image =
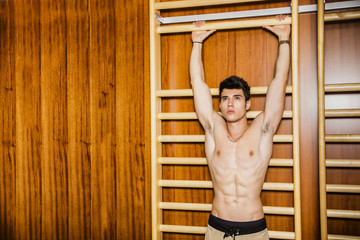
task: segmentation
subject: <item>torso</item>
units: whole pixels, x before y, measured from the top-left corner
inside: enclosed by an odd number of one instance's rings
[[[214,195],[212,214],[220,218],[232,221],[248,221],[257,220],[264,217],[263,209],[260,196],[272,150],[272,142],[273,134],[262,132],[263,124],[261,113],[246,130],[240,138],[235,142],[231,141],[227,135],[227,128],[225,120],[220,116],[215,118],[213,128],[205,132],[206,137],[205,148],[209,167],[214,187],[215,197]]]

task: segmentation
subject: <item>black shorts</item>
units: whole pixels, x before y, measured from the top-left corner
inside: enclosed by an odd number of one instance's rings
[[[224,238],[230,236],[235,236],[242,235],[251,234],[263,231],[267,228],[267,226],[265,218],[259,219],[259,220],[243,222],[237,222],[225,220],[214,216],[211,213],[209,218],[208,225],[222,232],[224,232]]]

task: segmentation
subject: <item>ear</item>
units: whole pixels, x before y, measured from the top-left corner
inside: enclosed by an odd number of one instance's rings
[[[250,99],[246,101],[246,110],[248,111],[250,109],[251,105],[251,100]]]

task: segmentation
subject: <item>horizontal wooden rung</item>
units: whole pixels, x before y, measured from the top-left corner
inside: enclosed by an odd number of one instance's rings
[[[328,209],[327,212],[327,216],[330,218],[337,218],[354,219],[360,219],[360,211],[350,210],[344,210],[332,209]]]
[[[349,11],[345,12],[341,12],[331,13],[326,13],[324,16],[324,21],[327,22],[338,21],[351,20],[356,19],[360,19],[360,11]]]
[[[212,204],[191,203],[168,202],[167,202],[160,202],[159,204],[159,208],[165,210],[163,209],[170,210],[175,210],[194,211],[211,211],[212,209]],[[294,208],[290,207],[280,207],[268,206],[264,206],[263,209],[265,214],[280,215],[294,215]]]
[[[360,117],[360,109],[328,109],[326,110],[325,111],[325,117],[331,118],[334,117]]]
[[[277,231],[269,231],[269,237],[273,239],[295,239],[295,233],[293,232]]]
[[[329,192],[346,193],[360,193],[360,185],[356,185],[340,184],[327,184],[326,187],[326,191]]]
[[[159,208],[165,210],[163,209],[170,210],[175,210],[194,211],[211,211],[212,209],[212,204],[191,203],[187,203],[171,202],[160,202],[159,204]]]
[[[158,160],[160,164],[177,165],[207,165],[207,161],[206,158],[197,157],[191,158],[193,157],[163,157]],[[293,159],[271,159],[269,165],[269,166],[280,167],[292,167],[293,165]]]
[[[192,89],[168,89],[164,90],[157,90],[156,92],[156,96],[159,97],[192,97],[193,93]],[[263,95],[267,93],[267,91],[268,87],[251,87],[250,90],[251,95]],[[219,89],[217,88],[210,88],[210,92],[212,96],[219,96]],[[290,94],[291,92],[292,94],[292,86],[287,86],[286,89],[286,93]]]
[[[325,92],[335,92],[339,93],[344,92],[356,92],[360,91],[360,83],[350,83],[346,84],[326,84],[325,87]]]
[[[164,113],[164,112],[158,114],[158,119],[163,120],[193,120],[198,119],[197,116],[198,115],[194,112],[170,112]],[[249,119],[253,119],[261,113],[263,111],[248,111],[246,115],[247,118]],[[283,116],[283,118],[292,118],[292,111],[286,110],[288,111],[284,111]]]
[[[344,167],[349,168],[353,167],[356,168],[360,167],[360,159],[326,159],[326,167]]]
[[[354,236],[342,235],[328,234],[328,238],[326,239],[331,240],[355,240],[355,239],[359,240],[360,238],[359,236]]]
[[[172,225],[167,225],[161,224],[158,229],[162,232],[180,233],[195,234],[205,234],[207,227],[196,226],[192,226]],[[281,239],[295,239],[295,234],[294,232],[274,231],[269,231],[269,234],[270,238]]]
[[[205,142],[205,135],[162,135],[158,136],[158,142],[177,143],[188,143],[201,142]],[[293,140],[293,136],[291,135],[276,135],[273,137],[273,141],[279,143],[291,143]]]
[[[245,3],[249,2],[253,2],[264,1],[262,0],[195,0],[197,1],[189,0],[181,0],[177,1],[156,2],[155,3],[155,9],[159,10],[174,9],[178,9],[195,7],[206,6],[212,6],[228,4]]]
[[[205,158],[197,157],[199,158],[185,157],[163,157],[158,160],[160,164],[169,165],[207,165],[207,159]]]
[[[185,180],[159,180],[159,186],[164,187],[184,188],[213,188],[213,186],[212,181],[203,181]]]
[[[293,167],[294,163],[293,159],[271,159],[269,165],[269,166],[276,167]]]
[[[159,186],[162,187],[186,188],[213,188],[213,186],[212,181],[206,181],[186,180],[159,180]],[[263,190],[284,191],[293,191],[294,187],[293,183],[275,183],[265,182],[263,186]]]
[[[341,143],[342,142],[351,143],[360,142],[360,135],[350,134],[326,134],[325,137],[325,141],[328,142],[337,142]]]
[[[159,226],[159,228],[160,232],[164,232],[179,233],[198,234],[205,234],[207,227],[193,226],[189,226],[171,225],[163,225],[163,224]]]

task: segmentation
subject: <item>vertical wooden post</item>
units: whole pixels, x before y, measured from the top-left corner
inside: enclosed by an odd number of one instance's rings
[[[318,41],[317,45],[318,49],[318,111],[319,145],[319,182],[320,204],[320,217],[321,239],[323,240],[327,239],[327,214],[326,191],[326,178],[325,145],[325,113],[324,104],[325,100],[324,93],[325,95],[324,84],[324,0],[318,0],[318,11],[317,15],[318,35]]]
[[[300,145],[299,114],[299,84],[298,77],[299,79],[298,50],[298,1],[294,0],[292,3],[292,12],[291,16],[292,20],[292,79],[293,92],[292,94],[293,110],[293,154],[294,164],[293,168],[294,182],[294,207],[295,215],[294,213],[295,229],[295,239],[301,239],[301,208],[300,185]]]
[[[150,17],[150,82],[151,94],[150,92],[151,104],[151,150],[152,148],[151,157],[151,170],[152,174],[151,178],[152,194],[152,239],[156,240],[158,239],[162,239],[162,234],[160,231],[159,227],[162,222],[162,211],[159,207],[159,204],[162,200],[161,193],[161,189],[158,183],[161,178],[161,166],[158,160],[161,156],[161,143],[157,140],[159,135],[161,135],[161,121],[157,117],[157,113],[161,111],[161,98],[156,97],[156,91],[161,89],[161,52],[160,35],[157,31],[157,28],[160,24],[156,21],[155,16],[156,11],[155,6],[155,0],[150,0],[150,7],[149,11]]]

